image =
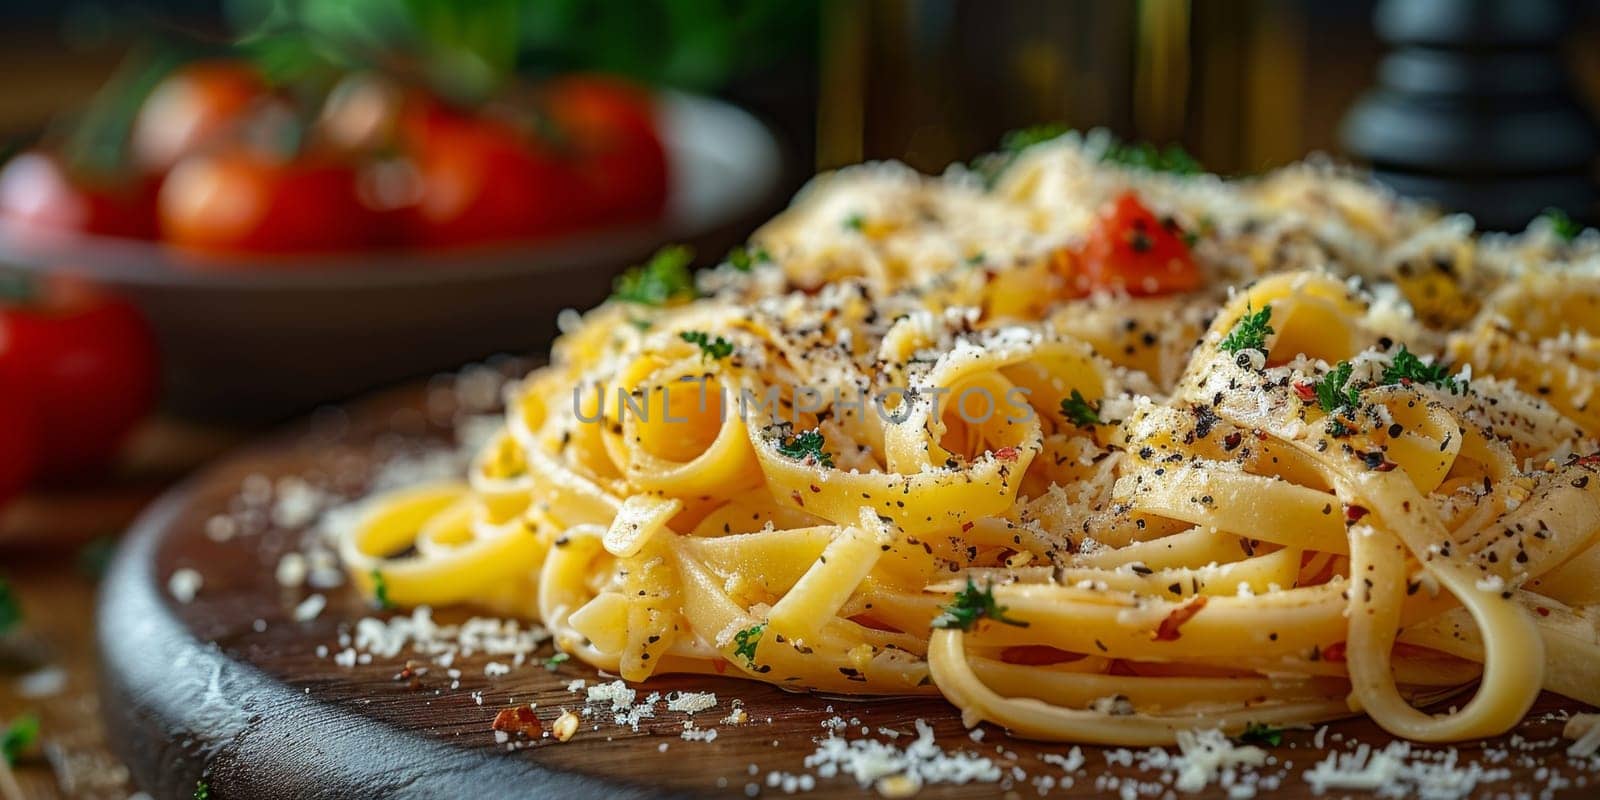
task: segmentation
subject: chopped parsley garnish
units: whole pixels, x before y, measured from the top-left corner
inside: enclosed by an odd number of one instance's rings
[[[1378,386],[1424,384],[1436,386],[1454,393],[1464,391],[1463,383],[1449,374],[1449,368],[1443,365],[1426,363],[1402,345],[1382,374]],[[1318,406],[1329,415],[1340,413],[1349,418],[1354,419],[1354,411],[1359,405],[1361,391],[1374,385],[1351,381],[1354,367],[1349,361],[1341,361],[1314,383],[1313,387]],[[1329,435],[1339,437],[1355,432],[1352,428],[1336,420],[1328,424]]]
[[[1348,361],[1341,361],[1330,371],[1319,379],[1314,388],[1318,403],[1324,412],[1332,414],[1344,408],[1354,409],[1359,404],[1360,386],[1349,385],[1353,367]]]
[[[703,357],[712,360],[722,359],[732,354],[733,350],[733,344],[720,336],[712,337],[704,331],[683,331],[679,333],[679,338],[686,342],[697,345]]]
[[[975,266],[983,264],[986,259],[986,254],[984,251],[980,251],[968,256],[965,260],[965,263],[970,266]]]
[[[692,273],[689,267],[693,257],[693,250],[681,244],[661,248],[646,264],[631,268],[614,281],[612,298],[619,301],[658,306],[675,301],[692,299],[697,296]]]
[[[1458,393],[1462,388],[1446,366],[1437,363],[1429,364],[1422,361],[1402,344],[1400,350],[1394,357],[1390,366],[1386,367],[1382,375],[1383,384],[1425,383],[1443,388],[1453,393]]]
[[[750,272],[755,264],[772,262],[772,257],[764,248],[754,247],[738,246],[729,251],[725,261],[738,271],[743,272]]]
[[[1242,743],[1264,745],[1275,747],[1281,745],[1283,738],[1283,730],[1254,722],[1248,724],[1237,740]]]
[[[791,439],[778,441],[777,450],[784,456],[798,460],[810,460],[829,468],[833,467],[832,455],[823,449],[826,441],[819,431],[813,430],[797,434]]]
[[[1275,333],[1274,329],[1268,324],[1271,318],[1272,308],[1267,306],[1258,311],[1252,312],[1247,304],[1246,313],[1236,322],[1234,327],[1220,343],[1219,348],[1235,355],[1244,350],[1256,350],[1266,353],[1266,337]]]
[[[859,213],[853,213],[845,218],[842,223],[844,228],[860,232],[864,231],[865,225],[865,217]]]
[[[1063,399],[1060,404],[1060,409],[1063,416],[1069,421],[1080,427],[1086,428],[1096,424],[1101,424],[1102,420],[1099,414],[1099,404],[1090,402],[1085,399],[1079,390],[1073,388],[1069,397]]]
[[[0,635],[5,633],[20,623],[22,619],[21,609],[9,585],[4,579],[0,579]]]
[[[374,599],[379,608],[384,609],[391,609],[395,607],[390,600],[388,593],[387,581],[381,571],[377,569],[373,569],[370,574],[374,584]]]
[[[1547,220],[1552,232],[1556,237],[1565,242],[1570,242],[1582,232],[1583,226],[1574,220],[1563,210],[1559,208],[1551,207],[1545,209],[1541,214],[1541,218]]]
[[[1102,155],[1102,161],[1129,168],[1180,175],[1196,175],[1204,171],[1199,162],[1178,145],[1170,145],[1163,149],[1146,142],[1141,143],[1114,144]]]
[[[23,714],[13,719],[0,734],[0,753],[8,764],[15,764],[22,754],[32,749],[39,737],[40,725],[38,717],[31,714]]]
[[[204,779],[198,779],[192,796],[194,800],[211,800],[211,793],[209,783]]]
[[[629,324],[640,331],[647,331],[653,327],[653,322],[647,319],[631,317],[628,320]]]
[[[734,655],[745,659],[753,667],[756,656],[757,646],[764,632],[765,622],[737,632],[734,639],[736,645]]]
[[[993,584],[980,591],[969,575],[966,588],[957,594],[952,602],[944,607],[943,612],[932,620],[932,628],[957,628],[969,632],[980,619],[986,617],[1002,623],[1019,627],[1028,627],[1029,623],[1005,617],[1006,607],[998,605],[992,593]]]
[[[1070,132],[1071,128],[1060,122],[1040,124],[1008,132],[1002,136],[1000,146],[1003,151],[1015,154],[1035,145],[1058,138]]]
[[[544,660],[543,665],[546,670],[552,672],[556,672],[561,664],[569,660],[571,655],[563,652],[559,652]]]

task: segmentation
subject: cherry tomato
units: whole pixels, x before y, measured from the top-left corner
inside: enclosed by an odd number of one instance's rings
[[[654,218],[662,212],[668,195],[669,173],[665,151],[656,131],[654,108],[650,95],[638,87],[613,79],[596,76],[575,76],[551,81],[545,88],[546,102],[565,146],[574,153],[594,204],[594,222],[605,222]]]
[[[154,199],[157,185],[153,180],[143,179],[120,183],[90,181],[71,173],[61,156],[40,150],[28,150],[11,159],[0,173],[0,214],[31,231],[90,233],[121,237],[152,238],[155,230]]]
[[[413,92],[381,74],[373,72],[355,72],[341,78],[328,92],[316,121],[316,135],[331,148],[348,153],[366,153],[391,148],[395,145],[403,119],[409,105],[414,103]]]
[[[1184,233],[1172,218],[1158,219],[1141,201],[1136,193],[1130,190],[1124,192],[1103,209],[1080,254],[1081,276],[1087,289],[1122,290],[1131,295],[1144,296],[1190,291],[1200,287],[1201,277],[1183,237]]]
[[[139,312],[127,302],[102,294],[80,283],[59,279],[43,284],[36,296],[26,304],[0,303],[0,387],[15,388],[33,400],[39,476],[53,480],[85,478],[109,464],[134,426],[152,411],[157,391],[157,355],[152,333]]]
[[[349,166],[310,155],[287,161],[244,147],[190,155],[177,164],[163,183],[158,202],[161,234],[168,243],[189,250],[221,254],[335,252],[365,247],[377,240],[377,216],[358,196],[355,170]]]
[[[186,155],[216,143],[237,130],[256,103],[267,91],[261,76],[250,66],[240,61],[219,60],[194,62],[178,69],[158,83],[143,103],[134,122],[130,143],[135,163],[144,170],[155,173],[165,172]]]
[[[409,211],[411,241],[422,246],[443,247],[529,239],[569,232],[581,221],[584,206],[582,181],[572,167],[511,124],[498,119],[465,116],[445,111],[433,111],[423,121],[408,124],[408,138],[418,182],[418,201]]]
[[[38,454],[38,424],[35,407],[25,386],[7,386],[0,389],[0,508],[22,490],[34,476]]]

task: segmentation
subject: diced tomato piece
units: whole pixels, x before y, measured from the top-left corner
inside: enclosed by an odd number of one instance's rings
[[[1180,226],[1170,218],[1159,218],[1146,207],[1134,191],[1124,192],[1103,209],[1081,252],[1078,262],[1085,289],[1118,290],[1137,296],[1149,296],[1191,291],[1201,287],[1201,278]]]

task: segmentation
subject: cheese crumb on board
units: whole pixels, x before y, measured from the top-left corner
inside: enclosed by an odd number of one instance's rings
[[[203,585],[203,578],[199,572],[190,568],[180,568],[172,573],[167,583],[168,592],[180,603],[187,604],[194,600]]]
[[[293,619],[297,622],[308,622],[318,617],[326,607],[327,603],[325,595],[320,594],[312,594],[296,606],[293,612]]]
[[[668,696],[668,702],[667,706],[669,710],[686,713],[692,715],[699,712],[711,709],[717,705],[717,698],[714,693],[706,692],[678,692]]]

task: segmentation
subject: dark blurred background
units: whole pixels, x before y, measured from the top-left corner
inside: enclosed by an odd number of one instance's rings
[[[932,171],[992,147],[1004,131],[1048,119],[1082,127],[1104,125],[1129,138],[1181,142],[1210,169],[1231,173],[1260,171],[1318,150],[1340,153],[1339,123],[1360,95],[1375,84],[1384,47],[1373,27],[1375,0],[1329,3],[1310,0],[1139,0],[890,0],[815,2],[808,0],[686,0],[613,4],[555,0],[527,5],[536,10],[521,28],[528,68],[592,67],[727,97],[759,113],[779,131],[792,161],[791,185],[817,170],[868,159],[897,158]],[[270,9],[269,1],[141,0],[134,2],[4,3],[0,73],[7,87],[0,118],[7,127],[26,127],[75,104],[99,86],[130,43],[153,32],[176,31],[223,37],[230,24]],[[1591,104],[1600,94],[1600,50],[1594,2],[1573,3],[1563,50],[1579,96]],[[387,1],[357,0],[348,4],[352,16],[380,15]],[[1417,7],[1464,5],[1414,0]]]

